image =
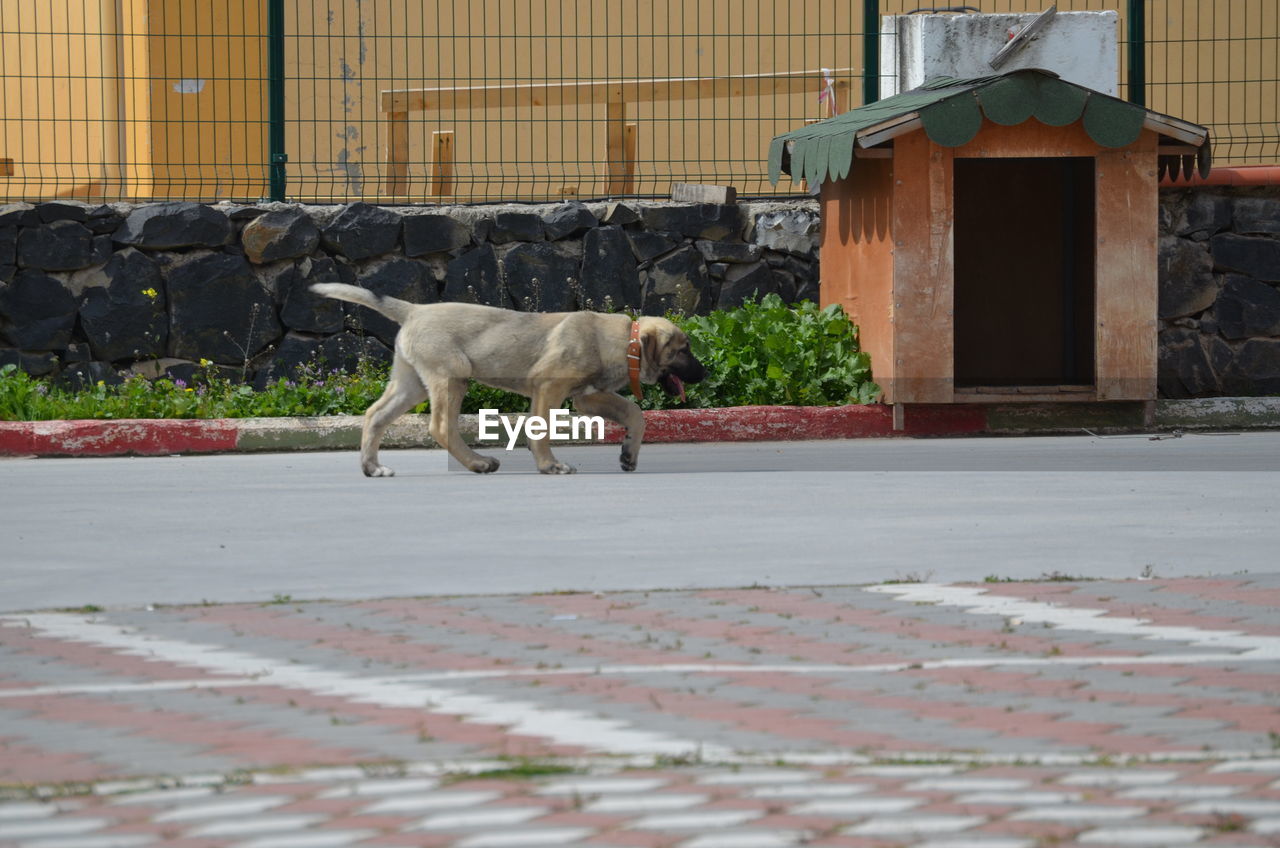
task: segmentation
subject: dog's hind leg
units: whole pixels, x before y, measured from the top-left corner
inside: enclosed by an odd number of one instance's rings
[[[625,427],[627,432],[622,441],[620,463],[623,471],[635,471],[639,450],[644,436],[645,422],[641,409],[633,402],[613,392],[589,392],[573,396],[575,411],[583,414],[603,416]]]
[[[413,370],[398,358],[394,361],[389,381],[382,396],[369,407],[365,413],[361,444],[361,469],[367,477],[394,477],[394,471],[378,463],[378,452],[385,431],[396,418],[427,398],[427,392]]]
[[[456,426],[469,381],[464,378],[451,378],[443,376],[432,376],[428,385],[431,401],[430,433],[435,441],[446,448],[451,455],[466,468],[477,473],[488,473],[498,470],[500,462],[495,458],[479,454],[466,445]]]

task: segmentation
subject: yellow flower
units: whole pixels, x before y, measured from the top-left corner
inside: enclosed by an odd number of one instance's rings
[[[201,358],[199,364],[203,367],[207,367],[212,365],[212,361],[204,358]]]
[[[194,388],[189,387],[184,390],[184,391],[190,393],[195,391]]]
[[[143,290],[142,293],[143,294],[153,301],[158,298],[158,294],[157,290],[152,287]]]

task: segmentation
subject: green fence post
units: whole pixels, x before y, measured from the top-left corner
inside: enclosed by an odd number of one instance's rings
[[[284,0],[268,0],[268,125],[269,179],[270,200],[284,202],[286,195],[286,171],[287,155],[285,151],[284,66]]]
[[[1127,13],[1128,55],[1128,87],[1129,101],[1140,106],[1146,107],[1146,92],[1145,11],[1144,0],[1129,0]]]
[[[879,101],[880,54],[879,43],[880,17],[880,0],[864,0],[863,46],[864,54],[863,77],[863,106]]]

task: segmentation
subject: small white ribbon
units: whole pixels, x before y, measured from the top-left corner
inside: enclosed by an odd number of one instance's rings
[[[825,80],[825,84],[821,90],[818,99],[819,104],[826,102],[827,112],[827,117],[833,117],[836,113],[836,97],[834,89],[834,80],[831,69],[823,67],[821,71]]]

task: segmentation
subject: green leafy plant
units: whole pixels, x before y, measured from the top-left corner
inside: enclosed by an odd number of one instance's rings
[[[688,406],[705,408],[752,405],[834,405],[873,402],[881,391],[870,379],[870,357],[859,349],[855,326],[837,303],[824,308],[807,301],[793,307],[787,306],[777,294],[769,294],[758,302],[749,302],[738,308],[694,317],[668,316],[688,334],[693,352],[708,368],[707,380],[687,387]],[[644,409],[669,408],[681,405],[679,400],[657,390],[645,392]]]

